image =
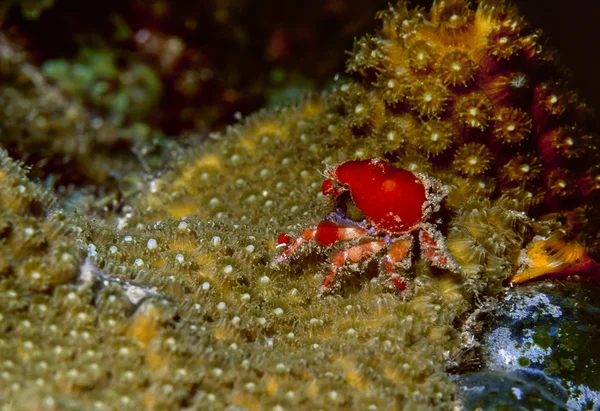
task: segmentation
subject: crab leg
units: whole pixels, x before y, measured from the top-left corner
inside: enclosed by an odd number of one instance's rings
[[[312,240],[316,241],[320,245],[325,246],[329,246],[340,240],[344,241],[354,239],[363,236],[368,231],[361,227],[344,227],[323,219],[317,227],[311,227],[304,230],[302,234],[289,244],[283,252],[272,263],[276,265],[286,260],[292,255],[305,243]]]
[[[272,264],[276,265],[288,259],[292,255],[306,242],[313,240],[317,231],[317,227],[310,227],[305,229],[302,234],[289,244],[281,254],[274,260]],[[285,245],[285,243],[281,243],[280,245]]]
[[[357,238],[367,234],[367,230],[361,227],[355,226],[348,227],[340,226],[332,222],[324,220],[319,223],[315,236],[315,239],[317,243],[323,246],[329,246],[333,244],[337,241],[345,241]]]
[[[400,291],[406,290],[406,284],[401,275],[395,272],[396,264],[401,263],[407,269],[410,265],[411,257],[412,239],[409,238],[405,239],[401,239],[395,242],[389,247],[388,251],[383,260],[385,270],[389,275],[394,286]]]
[[[379,240],[377,241],[372,241],[353,246],[333,254],[330,267],[322,285],[324,291],[328,290],[333,282],[338,271],[341,268],[349,261],[352,263],[356,263],[378,252],[387,246],[385,240]]]
[[[461,272],[461,268],[455,261],[446,247],[443,234],[430,225],[429,225],[420,232],[419,238],[422,258],[428,260],[434,266],[442,269],[446,269],[456,273]]]

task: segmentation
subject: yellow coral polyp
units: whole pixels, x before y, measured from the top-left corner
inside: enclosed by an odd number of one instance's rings
[[[159,335],[161,326],[160,315],[160,310],[153,302],[149,302],[142,305],[137,311],[127,329],[127,335],[143,349],[147,348],[149,343]]]
[[[356,40],[354,46],[351,58],[349,58],[346,64],[348,71],[362,73],[360,74],[365,74],[366,70],[377,67],[380,64],[382,55],[379,49],[379,41],[372,36],[366,36]]]
[[[399,2],[395,5],[385,10],[379,11],[376,15],[376,19],[381,20],[382,24],[381,32],[383,37],[386,39],[398,39],[402,32],[402,22],[411,16],[406,4],[402,2]]]
[[[526,155],[519,155],[509,161],[501,170],[501,178],[506,182],[524,184],[536,180],[541,174],[542,167],[538,158],[530,154]]]
[[[473,176],[484,173],[485,171],[489,169],[491,161],[493,160],[493,156],[489,150],[484,144],[478,143],[468,143],[459,148],[456,153],[454,158],[453,165],[459,172],[468,176]]]
[[[488,127],[492,116],[492,104],[484,93],[475,92],[461,97],[456,102],[453,115],[460,126],[470,128],[484,130]]]
[[[415,72],[425,71],[431,68],[435,62],[435,56],[431,46],[429,43],[423,40],[418,40],[407,46],[406,55],[408,64]]]
[[[534,95],[534,104],[536,105],[535,109],[538,116],[548,115],[556,117],[561,115],[566,111],[568,106],[574,101],[575,97],[574,92],[565,89],[563,84],[556,82],[547,82],[539,85],[535,88]]]
[[[508,26],[505,25],[494,28],[488,36],[488,43],[487,47],[490,54],[500,59],[508,59],[517,54],[521,47],[521,43],[519,41],[518,30],[515,26],[519,24],[517,22],[513,22],[514,25]]]
[[[379,127],[384,117],[384,107],[382,101],[375,95],[371,93],[365,93],[357,92],[357,94],[350,97],[346,103],[348,124],[352,127],[359,127],[367,126],[373,128]]]
[[[431,19],[433,24],[443,30],[458,30],[467,28],[470,22],[472,16],[472,12],[469,7],[467,2],[462,0],[441,0],[434,2],[431,11]]]
[[[474,78],[477,67],[475,63],[467,53],[461,50],[452,50],[443,57],[440,63],[440,72],[443,82],[448,85],[455,86],[467,86]]]
[[[436,120],[430,120],[423,123],[419,130],[419,147],[431,156],[436,156],[447,150],[452,144],[456,142],[457,136],[456,130],[453,129],[452,124],[444,121]]]
[[[532,122],[528,115],[519,109],[515,108],[504,107],[498,111],[494,119],[493,132],[494,138],[505,144],[514,145],[520,144],[523,141],[528,137],[531,131]]]
[[[483,247],[477,243],[477,241],[468,230],[454,230],[448,235],[447,246],[450,252],[468,275],[473,275],[478,273],[483,268],[482,265],[484,263],[485,251]]]
[[[567,197],[576,193],[578,187],[570,171],[562,168],[555,168],[548,173],[546,179],[546,186],[550,194],[557,197]]]
[[[390,75],[386,72],[382,72],[378,77],[378,86],[383,92],[382,97],[385,102],[390,105],[394,105],[406,99],[410,83],[408,78],[405,74],[401,72],[397,74]]]
[[[450,93],[440,80],[435,79],[433,80],[420,81],[413,85],[409,92],[409,99],[415,111],[422,117],[438,117],[445,109]]]
[[[515,187],[509,188],[504,191],[510,197],[515,199],[520,202],[521,207],[525,210],[532,206],[536,206],[542,203],[546,197],[546,193],[538,187],[533,186],[525,187]]]
[[[335,361],[336,364],[341,367],[345,374],[345,378],[347,383],[354,388],[360,390],[364,390],[368,388],[368,386],[361,372],[358,368],[355,362],[348,358],[342,357]]]
[[[549,151],[553,151],[559,156],[566,159],[576,159],[582,156],[587,148],[590,144],[590,138],[580,133],[575,126],[565,126],[550,130],[540,137],[540,142],[543,146],[543,148],[550,157],[553,154]]]
[[[199,156],[194,163],[186,166],[179,174],[177,178],[173,183],[173,187],[174,191],[186,189],[193,193],[196,192],[197,182],[197,177],[203,173],[220,173],[224,169],[223,160],[218,154],[209,153]]]

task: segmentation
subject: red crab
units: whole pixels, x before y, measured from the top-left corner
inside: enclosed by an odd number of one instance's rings
[[[295,255],[304,243],[313,241],[324,247],[331,247],[342,241],[349,241],[348,246],[332,254],[330,267],[322,285],[323,291],[329,291],[339,270],[347,264],[357,264],[376,254],[385,252],[381,260],[382,267],[397,290],[405,290],[406,284],[398,270],[408,270],[412,263],[413,234],[418,233],[421,257],[431,262],[432,266],[457,272],[461,270],[447,250],[443,236],[433,223],[428,221],[433,213],[439,210],[442,199],[447,195],[447,191],[439,180],[392,166],[383,159],[374,159],[349,161],[327,169],[326,174],[329,178],[322,183],[322,192],[340,206],[338,199],[347,192],[354,204],[364,215],[364,221],[356,222],[345,217],[345,207],[339,206],[315,227],[306,228],[299,237],[292,241],[286,233],[278,237],[278,247],[287,247],[274,261],[275,266]]]

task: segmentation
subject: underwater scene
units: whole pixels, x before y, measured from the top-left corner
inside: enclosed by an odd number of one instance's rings
[[[600,107],[600,67],[576,50],[594,45],[600,37],[582,40],[600,14],[593,5],[547,2],[545,12],[531,2],[495,0],[343,1],[276,2],[271,0],[141,1],[12,0],[0,4],[0,411],[17,410],[600,410],[600,350],[593,348],[600,335],[600,122],[593,109]]]

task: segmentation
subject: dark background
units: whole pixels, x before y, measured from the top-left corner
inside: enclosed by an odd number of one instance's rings
[[[516,2],[519,8],[533,27],[540,27],[549,39],[550,44],[559,50],[561,64],[569,70],[572,76],[571,82],[575,88],[579,89],[581,96],[594,108],[596,131],[600,130],[600,9],[600,2],[596,1],[527,0],[521,0]]]
[[[183,62],[173,73],[161,73],[161,81],[166,90],[161,107],[163,115],[153,124],[171,134],[179,134],[182,129],[191,128],[198,129],[197,124],[187,124],[185,119],[173,118],[173,113],[214,106],[214,111],[193,111],[193,117],[208,117],[216,120],[206,125],[206,130],[213,130],[232,121],[234,112],[250,113],[266,105],[266,97],[274,88],[269,75],[276,66],[287,72],[297,72],[313,82],[312,86],[318,90],[337,72],[343,71],[344,50],[352,50],[352,38],[371,32],[380,23],[374,20],[376,10],[383,9],[390,0],[307,0],[303,2],[272,0],[242,0],[225,2],[221,0],[163,0],[164,5],[173,13],[170,17],[152,16],[152,6],[162,0],[112,0],[81,2],[77,0],[56,0],[53,6],[42,12],[41,18],[29,21],[22,19],[15,6],[2,30],[29,52],[37,63],[54,58],[72,59],[82,43],[77,41],[87,32],[106,37],[112,36],[111,13],[117,13],[134,29],[144,27],[166,35],[182,36],[187,47],[195,52],[199,60]],[[508,0],[516,5],[532,27],[541,29],[550,46],[559,52],[560,64],[569,71],[571,84],[596,113],[595,128],[600,131],[600,37],[600,0]],[[194,69],[203,66],[212,67],[216,78],[191,98],[170,91],[178,73],[187,68]],[[182,16],[196,15],[201,23],[195,33],[186,33],[182,26]],[[217,23],[209,17],[220,7],[226,7],[232,14],[227,22]],[[225,89],[235,90],[240,96],[234,103],[218,100]],[[428,11],[435,0],[408,0],[411,7],[421,6]],[[243,42],[237,39],[236,35],[240,30],[245,33]],[[108,44],[109,47],[124,48],[123,44]]]
[[[204,42],[215,48],[221,47],[229,54],[236,56],[246,51],[251,55],[229,62],[234,65],[249,61],[254,65],[261,59],[262,50],[269,39],[271,29],[275,26],[283,27],[295,34],[302,25],[318,39],[309,40],[301,37],[290,40],[290,61],[276,62],[301,71],[303,65],[312,66],[307,75],[318,80],[315,86],[319,85],[342,67],[331,67],[344,61],[343,51],[352,49],[352,37],[369,33],[379,23],[374,20],[374,10],[385,8],[387,3],[395,3],[395,0],[322,0],[316,2],[297,3],[290,0],[278,2],[267,0],[249,0],[240,2],[247,5],[240,8],[242,15],[232,19],[248,30],[251,37],[247,45],[233,50],[231,42],[216,40],[226,34],[216,26],[209,26]],[[559,51],[560,62],[571,74],[570,82],[595,111],[600,116],[600,26],[600,0],[506,0],[516,5],[532,27],[542,29],[550,45]],[[38,51],[47,54],[44,58],[51,57],[53,46],[65,47],[73,37],[73,30],[84,31],[86,27],[93,28],[107,9],[122,12],[129,23],[135,22],[135,18],[127,18],[127,14],[132,12],[132,4],[138,4],[138,14],[145,4],[151,4],[154,0],[106,0],[102,2],[81,2],[74,0],[57,0],[52,8],[43,12],[41,20],[27,22],[17,18],[17,25],[34,37],[31,42],[40,46]],[[207,10],[207,14],[219,4],[221,0],[200,0],[191,2],[172,0],[166,3],[174,9]],[[428,11],[435,0],[407,0],[411,7],[422,6]],[[74,15],[80,26],[62,23],[66,14]],[[267,62],[266,67],[256,66],[257,73],[249,73],[250,78],[269,69]],[[174,19],[170,21],[149,22],[150,26],[178,22]],[[212,63],[222,68],[225,64],[222,59]],[[163,26],[166,32],[178,34],[176,30]],[[329,63],[315,64],[326,60],[325,56],[332,56]],[[318,17],[328,9],[331,15],[327,17]],[[244,88],[239,84],[232,84],[239,89]],[[254,104],[258,107],[264,103],[259,101]],[[334,9],[342,10],[335,15]]]

